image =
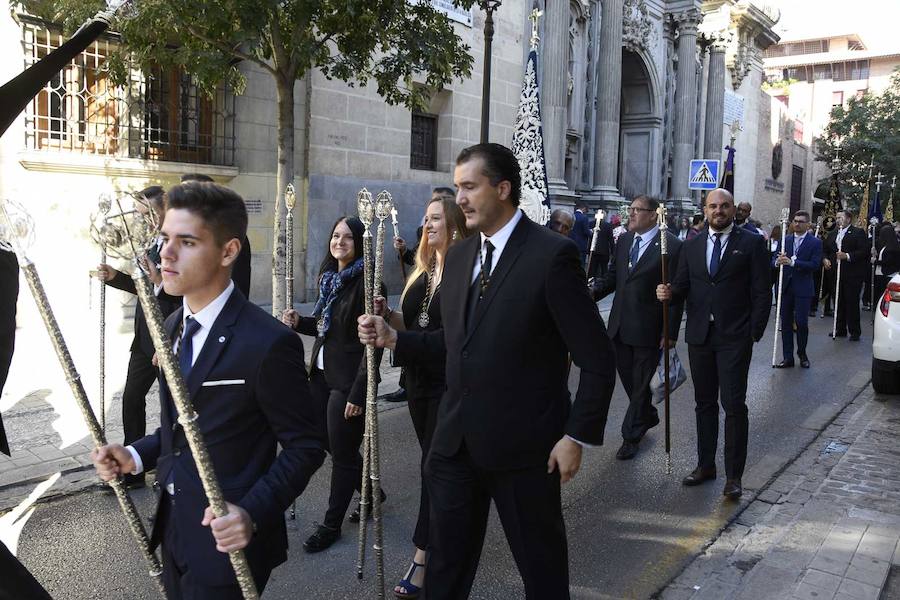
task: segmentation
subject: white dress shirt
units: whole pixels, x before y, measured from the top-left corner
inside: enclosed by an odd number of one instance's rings
[[[658,224],[651,229],[641,234],[635,234],[635,238],[640,237],[641,241],[638,250],[638,260],[639,262],[644,253],[659,231]]]
[[[734,227],[734,223],[732,223],[722,231],[716,231],[709,227],[706,250],[706,264],[708,268],[710,264],[715,242],[714,236],[716,233],[720,233],[721,247],[720,260],[724,255],[728,240]]]
[[[475,263],[470,281],[470,285],[479,277],[482,269],[481,265],[486,259],[485,241],[490,241],[494,248],[492,255],[492,261],[490,265],[484,264],[485,271],[488,277],[493,271],[494,266],[498,264],[501,255],[514,229],[521,219],[524,214],[518,208],[512,218],[500,229],[491,236],[487,236],[483,233],[479,233],[481,240],[481,260]]]
[[[836,245],[839,252],[842,252],[842,243],[843,239],[847,232],[850,226],[849,224],[848,226],[839,230],[836,237]],[[845,261],[850,262],[849,253]]]
[[[794,267],[797,256],[797,252],[800,246],[803,242],[808,232],[806,232],[801,236],[794,235],[793,254],[790,258],[790,266]]]
[[[188,316],[192,317],[200,326],[192,338],[192,355],[191,366],[195,363],[215,322],[223,309],[235,287],[233,281],[229,280],[228,285],[224,291],[197,313],[192,313],[185,297],[183,301],[182,332],[184,327],[184,323]],[[135,462],[135,470],[131,472],[134,476],[144,471],[141,457],[130,444],[127,448]],[[173,344],[173,352],[177,349],[180,341],[175,340]]]

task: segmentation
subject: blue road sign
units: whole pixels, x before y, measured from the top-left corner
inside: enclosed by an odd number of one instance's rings
[[[698,159],[690,161],[689,189],[694,190],[712,190],[718,188],[720,160],[712,159]]]

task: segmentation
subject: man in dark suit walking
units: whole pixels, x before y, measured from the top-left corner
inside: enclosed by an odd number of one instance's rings
[[[814,285],[814,274],[819,272],[822,258],[822,242],[808,232],[810,221],[809,213],[805,211],[797,211],[793,219],[793,233],[785,237],[785,250],[772,262],[776,266],[783,266],[782,303],[781,309],[782,321],[781,331],[783,350],[783,361],[775,366],[780,369],[794,367],[794,329],[791,324],[796,324],[797,352],[802,368],[809,368],[810,364],[806,351],[808,336],[808,320],[813,297],[816,291]]]
[[[302,344],[297,334],[248,301],[230,278],[246,229],[247,217],[242,198],[231,190],[211,183],[193,182],[176,186],[167,192],[167,209],[162,229],[163,247],[161,252],[164,286],[172,295],[184,295],[183,306],[165,321],[169,339],[175,339],[177,356],[214,469],[226,501],[229,513],[216,519],[208,505],[194,461],[164,378],[160,384],[161,428],[127,447],[115,444],[92,451],[94,463],[103,480],[155,468],[162,488],[151,540],[154,545],[162,543],[163,579],[169,599],[237,599],[242,597],[226,552],[243,549],[260,593],[264,588],[272,569],[286,560],[287,538],[283,513],[324,460],[323,435],[305,375]]]
[[[521,178],[517,159],[509,149],[497,144],[478,144],[460,152],[453,177],[458,191],[456,200],[466,216],[467,227],[480,233],[452,246],[447,255],[441,284],[443,329],[432,332],[395,332],[378,317],[360,316],[360,341],[393,348],[398,358],[405,355],[445,356],[447,389],[442,399],[425,472],[432,508],[430,554],[424,583],[431,600],[467,598],[479,563],[491,499],[495,504],[524,583],[524,598],[548,600],[569,598],[567,549],[559,486],[573,477],[581,464],[582,445],[600,445],[615,379],[612,348],[597,309],[589,295],[577,247],[567,239],[531,221],[518,209]],[[570,402],[567,381],[567,349],[582,372],[574,403]]]
[[[590,260],[591,268],[591,272],[587,274],[589,278],[595,276],[600,277],[604,277],[608,270],[610,259],[615,247],[613,232],[613,228],[611,224],[601,219],[598,224],[594,219],[589,222],[592,229],[591,234],[591,239],[593,239],[593,229],[597,228],[597,238],[596,247],[591,250],[593,256]],[[599,219],[601,215],[597,214],[594,218]]]
[[[578,201],[575,208],[574,215],[575,222],[568,236],[575,242],[581,257],[582,265],[585,265],[588,253],[592,235],[592,223],[587,214],[587,205],[582,201]]]
[[[659,301],[687,299],[687,323],[685,333],[695,394],[698,447],[698,466],[682,480],[685,486],[693,486],[716,478],[716,454],[719,420],[719,400],[725,412],[725,434],[724,451],[726,482],[722,495],[734,500],[742,495],[741,479],[746,461],[749,422],[746,401],[747,380],[753,345],[764,335],[771,308],[770,261],[764,238],[734,225],[735,205],[731,192],[720,188],[708,193],[704,210],[709,226],[703,233],[683,244],[677,274],[671,284],[656,287]]]
[[[662,312],[655,293],[661,278],[660,232],[656,211],[660,202],[647,196],[639,196],[633,199],[629,208],[628,233],[622,235],[616,246],[615,257],[606,276],[593,283],[594,299],[598,300],[615,291],[615,295],[608,321],[608,333],[614,344],[619,376],[629,398],[629,405],[621,426],[623,442],[616,455],[616,459],[627,460],[637,455],[639,443],[647,431],[659,423],[657,411],[653,405],[650,384],[660,359],[660,352],[663,343]],[[669,345],[674,346],[680,329],[683,303],[672,303],[669,307]],[[682,243],[673,234],[667,233],[670,274],[676,272]]]
[[[837,293],[838,303],[836,307],[836,337],[846,337],[849,332],[849,341],[859,341],[861,333],[860,316],[860,296],[862,287],[870,266],[870,248],[865,231],[852,225],[853,213],[845,210],[838,213],[836,226],[826,239],[824,249],[826,257],[826,268],[834,270],[836,279],[837,261],[841,261],[840,281],[834,284],[840,288]]]
[[[130,349],[130,355],[122,398],[122,411],[124,444],[128,445],[146,435],[146,396],[158,374],[158,369],[151,363],[155,352],[142,306],[137,301],[133,320],[134,336]],[[167,317],[182,305],[182,299],[166,293],[162,285],[162,276],[158,269],[159,259],[159,245],[154,245],[148,251],[145,264],[151,279],[163,316]],[[112,287],[136,295],[137,291],[133,278],[106,264],[100,264],[96,269],[97,278]],[[148,203],[148,208],[157,211],[160,221],[164,213],[163,199],[165,190],[159,186],[151,186],[141,191],[138,195]],[[124,478],[126,486],[130,488],[145,486],[144,475],[125,474]]]

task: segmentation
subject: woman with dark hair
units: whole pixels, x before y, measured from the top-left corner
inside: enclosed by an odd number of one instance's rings
[[[678,240],[685,241],[691,229],[691,220],[686,216],[682,216],[679,220],[679,225],[677,233]]]
[[[892,224],[889,223],[882,226],[879,232],[878,242],[881,247],[878,252],[875,264],[876,285],[875,294],[876,298],[883,293],[888,283],[891,279],[900,269],[900,244]]]
[[[440,289],[445,255],[450,245],[469,235],[465,223],[465,216],[453,198],[438,197],[432,199],[426,208],[423,231],[416,255],[415,268],[408,278],[400,300],[400,310],[389,310],[385,301],[379,297],[377,308],[382,317],[398,331],[427,332],[441,328]],[[422,452],[422,467],[429,450],[434,431],[440,400],[446,388],[444,360],[432,361],[421,360],[414,363],[404,363],[409,412]],[[420,505],[413,539],[415,555],[405,575],[394,588],[395,597],[402,599],[418,598],[424,583],[424,572],[427,555],[430,504],[423,477],[420,492]]]
[[[329,504],[324,521],[302,546],[310,553],[326,550],[340,537],[341,525],[355,490],[359,490],[362,476],[362,460],[359,450],[363,436],[366,393],[366,371],[364,351],[357,334],[357,318],[365,312],[363,242],[364,226],[357,217],[342,217],[333,226],[326,255],[321,264],[319,278],[319,293],[312,316],[301,316],[293,309],[284,310],[282,321],[300,334],[315,336],[309,368],[310,390],[320,406],[320,414],[327,431],[332,463],[332,471]]]

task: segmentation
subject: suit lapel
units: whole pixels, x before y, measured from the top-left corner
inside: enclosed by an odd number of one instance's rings
[[[716,275],[713,279],[718,279],[729,262],[729,258],[736,248],[743,236],[748,235],[756,235],[745,231],[742,227],[733,227],[722,256]]]
[[[480,248],[480,235],[476,234],[460,242],[458,248],[459,260],[447,261],[446,268],[447,270],[442,277],[443,281],[460,281],[459,285],[452,287],[442,285],[442,299],[441,304],[442,318],[445,328],[451,323],[457,324],[462,332],[466,332],[466,321],[468,294],[471,283],[471,276],[476,260],[477,253]]]
[[[648,268],[657,262],[659,255],[660,233],[662,232],[658,230],[653,239],[640,257],[637,263],[629,274],[629,279],[640,270]]]
[[[477,307],[473,317],[474,321],[468,329],[466,340],[470,338],[478,326],[481,320],[497,293],[504,280],[509,273],[520,254],[527,236],[527,229],[530,223],[527,216],[523,215],[510,236],[496,266],[491,274],[487,288]]]
[[[238,316],[246,301],[241,293],[235,288],[213,325],[206,339],[202,349],[190,371],[186,384],[189,392],[190,398],[194,399],[210,371],[227,345],[232,336],[232,327],[236,321]]]
[[[179,307],[168,320],[165,327],[168,338],[166,343],[172,348],[175,340],[179,332],[183,318],[183,307]],[[162,404],[166,409],[171,425],[177,421],[177,413],[171,398],[171,394],[164,376],[159,376]]]
[[[699,241],[694,244],[694,248],[692,250],[692,256],[695,263],[699,265],[706,277],[708,281],[713,281],[709,274],[709,266],[706,255],[706,250],[708,242],[709,232],[708,228],[705,228],[695,239]]]

